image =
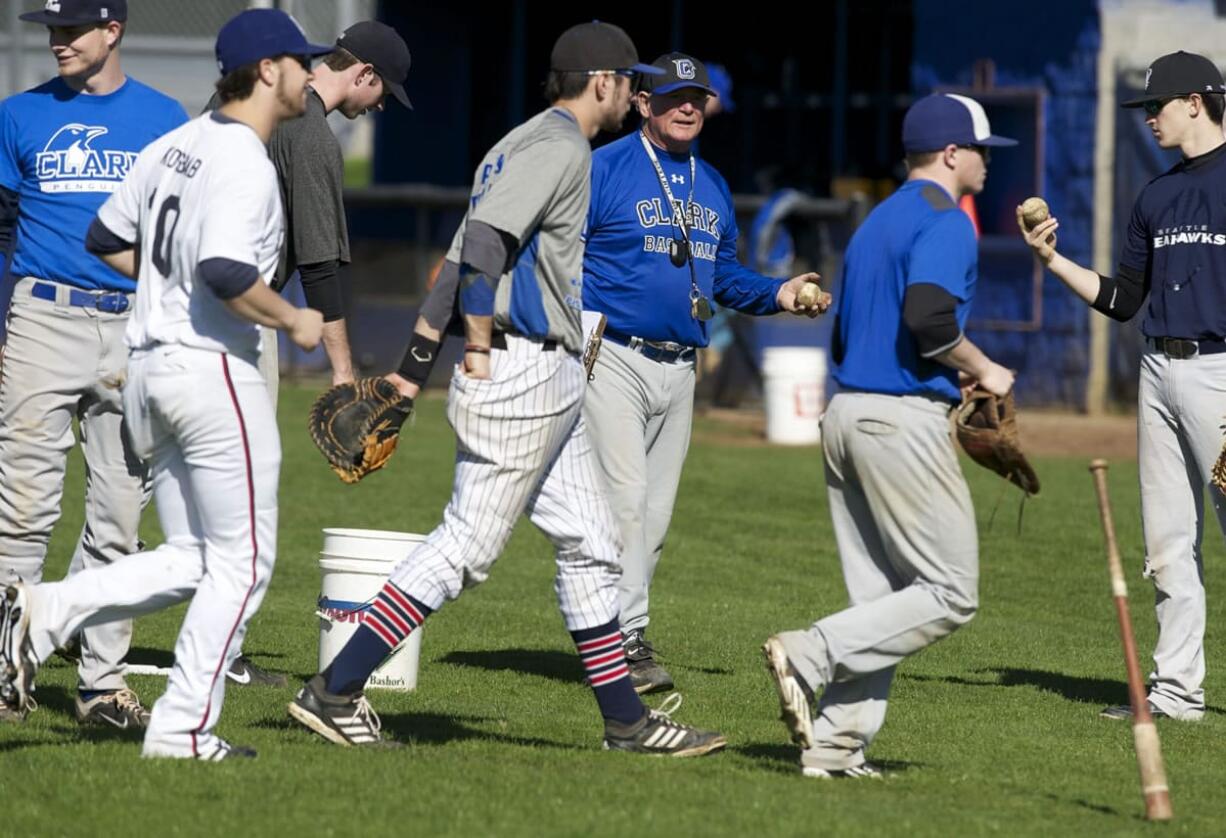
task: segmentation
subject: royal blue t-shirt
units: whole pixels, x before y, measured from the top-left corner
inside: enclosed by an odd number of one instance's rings
[[[676,267],[670,259],[669,241],[681,239],[681,206],[671,210],[655,169],[635,132],[596,150],[592,156],[592,191],[585,237],[583,308],[605,313],[609,330],[654,341],[670,341],[690,346],[708,345],[707,324],[691,316],[691,278],[689,266]],[[762,276],[737,262],[738,231],[730,192],[724,179],[706,162],[696,158],[696,173],[688,219],[698,288],[717,304],[754,314],[770,314],[778,311],[776,296],[784,280]],[[678,205],[684,205],[690,195],[690,156],[654,149]]]
[[[842,282],[838,293],[833,375],[842,388],[896,395],[928,395],[956,402],[961,398],[955,369],[921,357],[915,339],[901,317],[907,287],[925,283],[939,286],[957,299],[956,316],[959,327],[964,330],[977,280],[977,244],[971,221],[944,189],[932,181],[910,180],[873,210],[853,236],[845,254]]]
[[[187,121],[187,114],[177,101],[128,77],[120,88],[107,95],[77,94],[58,77],[31,90],[12,96],[0,103],[0,185],[19,194],[19,212],[10,275],[39,277],[90,290],[135,291],[135,282],[108,267],[84,249],[85,235],[96,213],[125,175],[140,151],[153,140]]]
[[[1119,264],[1145,276],[1150,293],[1141,329],[1146,336],[1192,339],[1226,338],[1226,143],[1205,154],[1184,160],[1146,185],[1135,202]]]

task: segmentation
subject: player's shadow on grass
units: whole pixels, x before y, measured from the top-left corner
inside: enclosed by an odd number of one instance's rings
[[[1005,687],[1028,686],[1059,695],[1071,701],[1086,703],[1110,704],[1127,702],[1127,685],[1120,680],[1077,676],[1045,670],[1005,667],[989,667],[976,670],[976,675],[981,674],[987,677],[971,679],[959,676],[935,676],[912,673],[900,673],[899,678],[921,682],[935,682],[978,687]]]
[[[440,658],[439,662],[459,666],[483,669],[489,671],[511,671],[539,676],[567,683],[584,683],[585,677],[578,658],[574,653],[555,650],[515,648],[511,649],[476,651],[453,651]]]
[[[382,734],[400,744],[433,746],[468,740],[483,740],[526,747],[568,750],[584,750],[576,745],[532,737],[509,735],[489,728],[506,725],[502,720],[479,716],[449,715],[424,712],[380,714]],[[317,738],[289,719],[267,719],[253,723],[253,727],[276,730],[301,732],[306,737]]]
[[[921,682],[939,682],[972,686],[1002,686],[1006,687],[1027,686],[1058,695],[1070,701],[1104,706],[1129,703],[1127,683],[1121,680],[1077,676],[1046,670],[1006,667],[987,667],[974,671],[989,677],[974,680],[957,676],[932,676],[908,673],[902,673],[898,677]],[[1226,715],[1226,711],[1218,707],[1208,706],[1205,712],[1217,715]]]
[[[799,774],[799,750],[797,746],[784,743],[771,743],[758,742],[741,745],[731,745],[728,750],[746,757],[762,768],[775,773],[794,775]],[[889,774],[899,774],[914,768],[922,767],[922,763],[899,760],[884,760],[872,759],[873,763]]]

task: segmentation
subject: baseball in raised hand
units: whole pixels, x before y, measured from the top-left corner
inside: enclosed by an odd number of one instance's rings
[[[1058,220],[1050,215],[1049,207],[1041,197],[1031,197],[1017,207],[1016,212],[1018,226],[1023,238],[1043,264],[1049,264],[1056,254],[1057,239],[1055,233],[1059,225]]]

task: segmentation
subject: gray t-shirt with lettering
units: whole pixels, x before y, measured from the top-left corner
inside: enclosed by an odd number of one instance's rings
[[[500,281],[495,300],[494,327],[533,338],[557,340],[571,352],[581,352],[580,322],[583,244],[581,237],[590,199],[590,145],[571,114],[560,108],[549,108],[511,131],[490,149],[476,170],[468,211],[453,239],[446,261],[460,265],[467,223],[481,222],[514,238],[519,245]]]

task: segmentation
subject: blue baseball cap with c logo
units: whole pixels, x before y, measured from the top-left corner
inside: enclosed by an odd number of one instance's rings
[[[336,47],[309,43],[303,30],[295,20],[283,11],[269,8],[258,8],[245,11],[230,19],[218,33],[215,52],[219,67],[223,76],[244,65],[281,55],[312,57],[330,54]]]

